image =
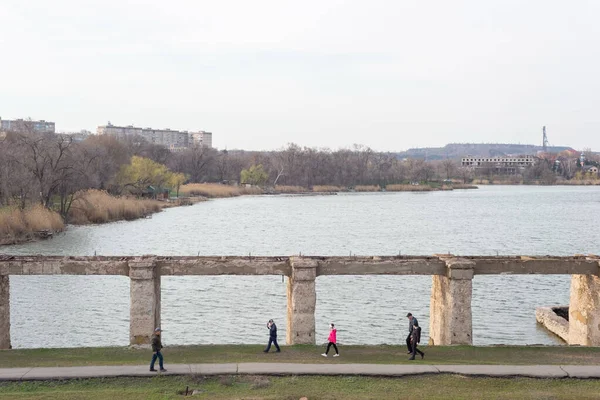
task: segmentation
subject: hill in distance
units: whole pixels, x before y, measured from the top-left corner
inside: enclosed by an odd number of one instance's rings
[[[477,143],[450,143],[443,147],[415,148],[408,149],[407,151],[397,153],[398,158],[408,158],[434,160],[455,159],[459,159],[466,156],[483,157],[489,157],[511,155],[534,155],[543,150],[542,146],[523,144]],[[562,146],[548,146],[548,152],[557,153],[566,150],[574,150],[570,147]]]

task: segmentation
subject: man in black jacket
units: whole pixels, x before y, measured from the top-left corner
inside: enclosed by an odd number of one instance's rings
[[[421,328],[419,327],[418,322],[415,321],[411,335],[411,345],[412,347],[411,356],[408,360],[415,360],[415,356],[417,352],[418,353],[420,354],[422,359],[424,358],[424,352],[420,351],[417,347],[417,346],[420,341],[421,332]]]
[[[412,352],[411,337],[412,332],[413,334],[413,327],[416,323],[418,326],[418,322],[417,319],[411,314],[413,313],[409,313],[408,312],[407,317],[409,321],[409,333],[406,339],[406,341],[408,352],[407,354],[411,354]]]
[[[268,353],[271,347],[271,344],[274,344],[276,348],[276,352],[280,352],[280,347],[278,346],[277,339],[277,328],[273,320],[271,319],[270,319],[267,325],[267,327],[270,331],[269,336],[269,340],[268,345],[264,351],[266,353]]]
[[[160,372],[164,372],[168,371],[163,367],[163,357],[161,351],[163,347],[160,336],[161,334],[161,328],[156,328],[153,336],[151,340],[152,351],[154,352],[150,366],[150,371],[155,372],[154,367],[157,357],[159,361]]]

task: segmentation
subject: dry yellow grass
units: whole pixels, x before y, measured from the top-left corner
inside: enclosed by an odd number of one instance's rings
[[[96,190],[88,190],[79,194],[73,204],[69,213],[69,222],[75,224],[95,224],[121,220],[132,220],[146,216],[159,211],[169,204],[153,200],[147,200],[123,197],[115,197],[110,195],[104,191]]]
[[[377,185],[358,185],[353,189],[357,192],[377,192],[381,190],[379,186]]]
[[[195,183],[184,185],[180,188],[180,194],[191,196],[202,196],[210,198],[222,198],[233,197],[252,194],[262,194],[263,190],[259,188],[255,187],[234,186],[218,184],[204,183],[202,184]]]
[[[455,183],[454,183],[450,186],[454,189],[478,189],[478,186],[469,184]]]
[[[275,191],[279,193],[304,193],[309,191],[305,188],[301,186],[294,186],[278,185],[275,187]]]
[[[313,186],[312,192],[339,192],[344,191],[344,188],[340,187],[341,186],[325,185],[315,185],[317,186]]]
[[[386,191],[394,192],[405,191],[416,192],[432,191],[437,190],[428,185],[419,185],[399,184],[391,184],[386,186]]]
[[[56,232],[60,231],[64,229],[64,224],[59,214],[38,204],[22,210],[18,208],[5,208],[0,210],[0,244],[5,244],[22,242],[33,238],[37,232],[45,231]]]

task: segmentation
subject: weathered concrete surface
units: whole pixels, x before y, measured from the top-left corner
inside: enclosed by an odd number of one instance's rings
[[[467,376],[554,378],[600,378],[600,366],[595,365],[583,366],[569,365],[565,366],[553,365],[430,365],[417,363],[408,365],[358,364],[305,364],[271,363],[207,364],[164,364],[168,371],[164,375],[233,375],[240,374],[286,376],[295,375],[341,375],[386,376],[392,377],[428,374],[454,374]],[[155,376],[158,372],[150,372],[146,364],[136,366],[96,366],[74,367],[28,368],[0,369],[0,381],[16,381],[91,378],[124,377],[142,377]]]
[[[569,330],[568,343],[589,346],[600,346],[600,278],[596,275],[573,275],[571,281],[569,313]]]
[[[161,319],[160,313],[161,309],[161,283],[160,270],[153,259],[146,259],[142,258],[135,261],[129,261],[130,275],[130,345],[147,345],[149,344],[155,328],[160,327]]]
[[[161,269],[161,275],[280,275],[291,276],[291,267],[287,257],[253,257],[248,257],[161,257],[157,258],[157,263]]]
[[[290,257],[224,256],[220,257],[156,256],[148,256],[154,258],[163,275],[282,275],[291,276]],[[137,259],[132,256],[102,256],[80,257],[45,256],[20,256],[0,254],[0,275],[57,274],[84,275],[129,275],[129,262]],[[374,274],[397,275],[446,275],[446,268],[443,260],[449,256],[352,256],[350,257],[301,257],[318,262],[317,275],[370,275]],[[509,256],[488,257],[466,256],[462,258],[474,262],[473,270],[475,274],[597,274],[599,257],[595,256],[549,257]]]
[[[10,330],[10,290],[9,275],[0,275],[0,350],[5,349],[11,349]]]
[[[411,257],[407,256],[387,257],[325,257],[318,261],[317,276],[326,275],[427,275],[444,274],[446,269],[445,263],[436,257]]]
[[[555,307],[536,307],[536,318],[537,322],[544,326],[548,330],[556,335],[566,342],[568,342],[569,338],[569,322],[565,319],[556,314],[554,310]],[[562,307],[567,309],[569,307]]]
[[[464,258],[474,262],[474,273],[478,275],[483,274],[585,274],[598,274],[598,261],[593,257],[578,256],[570,257],[540,257],[518,256],[513,257],[501,256],[499,257],[466,257]]]
[[[287,311],[287,334],[286,341],[288,345],[301,344],[315,344],[315,319],[316,297],[316,289],[315,285],[317,262],[312,259],[307,259],[298,257],[290,260],[292,271],[292,276],[288,279],[287,292],[287,298],[288,302]]]
[[[468,260],[455,258],[446,258],[447,276],[437,275],[432,276],[432,290],[430,308],[430,334],[429,345],[472,345],[472,318],[471,305],[473,269],[474,263]]]

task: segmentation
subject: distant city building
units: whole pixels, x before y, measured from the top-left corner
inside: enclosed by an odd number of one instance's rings
[[[191,145],[199,147],[207,147],[211,148],[212,146],[212,132],[200,131],[198,132],[194,132],[190,133],[190,145]]]
[[[189,147],[189,133],[186,131],[181,131],[166,129],[141,128],[132,126],[116,126],[109,123],[107,125],[97,127],[97,135],[108,135],[123,139],[128,137],[139,136],[143,138],[148,142],[163,146],[175,151]]]
[[[81,142],[87,139],[92,134],[90,131],[84,130],[79,131],[81,132],[62,132],[57,135],[59,135],[72,139],[73,142]]]
[[[0,117],[0,131],[5,132],[10,132],[26,133],[30,132],[45,133],[55,133],[55,123],[43,120],[37,121],[33,121],[20,119],[14,120],[2,120]]]
[[[536,160],[535,156],[527,155],[521,156],[509,156],[487,157],[473,157],[471,156],[463,157],[461,163],[462,167],[474,169],[493,169],[503,173],[516,173],[529,167],[535,165]]]

